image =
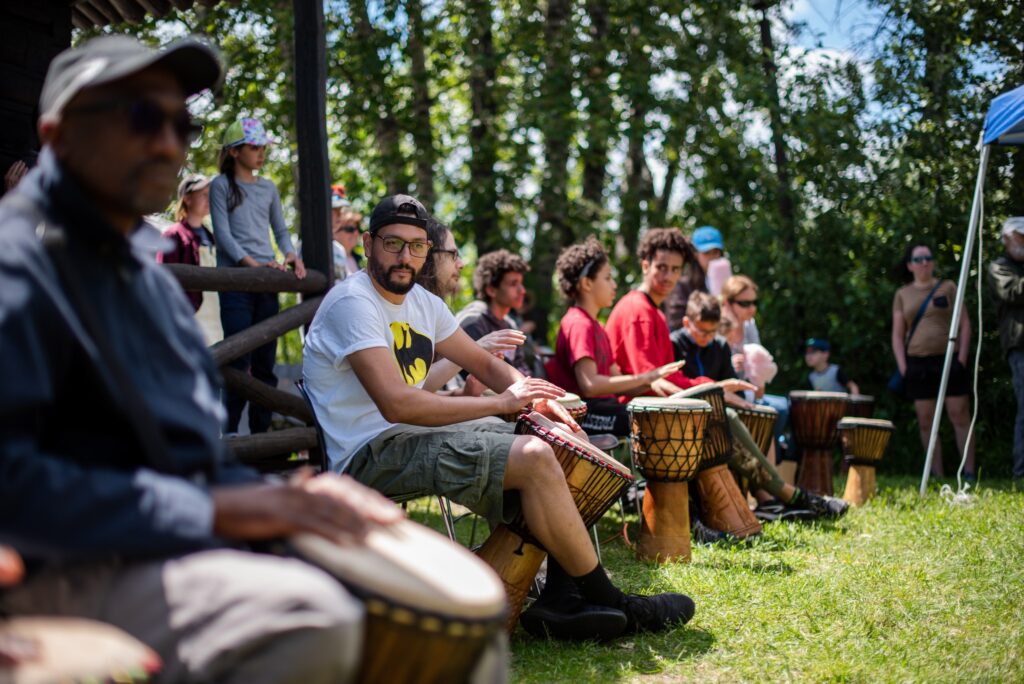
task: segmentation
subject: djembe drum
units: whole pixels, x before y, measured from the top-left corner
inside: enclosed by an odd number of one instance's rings
[[[849,401],[846,412],[846,417],[872,418],[874,413],[875,397],[868,395],[849,395]]]
[[[837,426],[844,458],[849,465],[847,481],[843,499],[855,506],[861,506],[874,496],[876,489],[876,465],[884,455],[894,430],[893,423],[887,420],[847,417],[840,420]]]
[[[319,536],[305,533],[289,540],[298,554],[337,577],[346,588],[365,602],[366,623],[359,677],[360,682],[466,682],[484,651],[505,623],[505,599],[502,585],[492,570],[471,552],[426,527],[406,520],[392,525],[373,527],[362,544],[339,546]]]
[[[761,524],[753,514],[727,465],[732,457],[733,444],[725,408],[724,390],[716,384],[704,384],[680,392],[673,396],[706,400],[712,408],[704,440],[702,459],[695,478],[695,483],[700,503],[702,521],[710,527],[743,538],[759,534],[762,530]]]
[[[635,548],[640,558],[663,563],[678,560],[688,562],[691,558],[688,481],[694,477],[700,464],[706,429],[712,410],[707,402],[695,399],[643,397],[631,400],[627,406],[630,417],[634,461],[638,470],[647,480],[641,519],[641,531]]]
[[[774,428],[778,418],[777,410],[769,406],[753,405],[748,408],[738,408],[734,409],[748,431],[761,453],[767,456],[769,452],[773,439]]]
[[[53,684],[59,682],[121,682],[130,683],[150,681],[161,669],[161,661],[157,654],[147,646],[113,626],[85,619],[57,617],[19,617],[0,621],[0,684]],[[15,664],[6,663],[2,655],[3,651],[17,653],[22,661]]]
[[[568,392],[562,397],[557,399],[558,403],[563,406],[574,420],[578,422],[582,421],[588,410],[587,406],[578,395]]]
[[[516,427],[516,433],[536,436],[544,440],[551,446],[564,473],[567,484],[584,524],[588,528],[595,524],[634,479],[629,469],[591,444],[561,429],[541,414],[534,412],[520,417]],[[546,552],[530,532],[522,513],[508,523],[497,526],[479,550],[479,557],[496,570],[504,585],[508,596],[509,611],[506,625],[510,633],[514,629],[531,582],[537,574]]]
[[[794,434],[801,456],[797,483],[800,487],[822,494],[833,495],[833,452],[837,437],[836,426],[847,410],[849,394],[844,393],[809,391],[794,391],[789,393],[791,422]]]

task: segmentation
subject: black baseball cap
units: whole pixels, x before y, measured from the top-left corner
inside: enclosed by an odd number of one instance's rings
[[[178,80],[187,96],[216,86],[223,74],[217,50],[206,43],[194,38],[180,40],[159,49],[152,48],[126,36],[102,36],[89,41],[83,45],[66,50],[57,55],[49,66],[40,99],[40,112],[43,117],[57,116],[76,94],[87,88],[119,80],[155,65],[166,67]]]
[[[370,234],[375,233],[380,229],[388,225],[397,224],[404,224],[416,226],[426,229],[428,220],[430,216],[425,207],[418,200],[411,196],[402,194],[398,194],[384,198],[374,209],[370,217]]]

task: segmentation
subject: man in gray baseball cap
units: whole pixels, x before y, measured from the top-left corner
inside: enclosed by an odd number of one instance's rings
[[[72,615],[108,621],[150,645],[163,660],[162,682],[348,682],[356,673],[363,634],[363,606],[326,573],[304,562],[251,552],[250,543],[304,532],[358,541],[372,525],[393,524],[402,515],[389,501],[350,480],[332,474],[272,484],[233,459],[221,441],[222,410],[218,374],[180,285],[139,245],[152,231],[140,230],[143,215],[166,207],[196,130],[185,97],[216,84],[222,72],[215,50],[190,39],[157,51],[124,37],[105,37],[64,52],[51,65],[42,94],[39,130],[44,146],[37,166],[0,203],[0,492],[0,543],[11,545],[26,560],[27,577],[0,595],[0,613]]]

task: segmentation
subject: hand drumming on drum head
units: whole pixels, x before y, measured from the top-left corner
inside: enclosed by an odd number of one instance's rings
[[[717,381],[715,384],[720,387],[726,392],[756,391],[758,388],[754,385],[748,382],[734,378]]]
[[[308,471],[295,476],[288,484],[265,483],[218,487],[212,491],[214,506],[214,532],[223,538],[241,540],[259,540],[272,539],[302,532],[315,533],[337,543],[362,539],[373,524],[390,524],[403,518],[401,510],[381,495],[349,478],[328,473],[313,478]]]
[[[553,400],[565,395],[565,391],[550,382],[537,378],[522,378],[508,387],[499,397],[503,402],[502,413],[516,413],[528,404],[533,404],[533,409],[557,421],[566,423],[575,430],[579,429],[578,425],[557,402],[547,400]]]

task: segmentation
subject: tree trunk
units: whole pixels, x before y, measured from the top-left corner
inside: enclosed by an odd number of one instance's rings
[[[430,82],[426,67],[425,49],[426,35],[422,12],[421,0],[407,0],[406,9],[409,19],[409,36],[407,48],[410,60],[410,72],[413,93],[411,131],[414,145],[416,189],[417,198],[432,212],[436,199],[434,184],[434,168],[436,160],[432,131],[431,120],[432,99],[430,93]]]
[[[363,83],[366,89],[363,95],[368,101],[374,120],[375,138],[388,195],[407,192],[409,184],[404,161],[399,146],[401,129],[392,109],[392,94],[386,86],[386,66],[379,55],[380,39],[378,33],[371,23],[365,2],[352,2],[349,6],[353,14],[356,36],[363,47],[365,72]]]
[[[609,141],[615,134],[614,110],[609,83],[610,71],[608,60],[608,5],[601,0],[587,0],[587,11],[591,22],[590,31],[591,42],[582,73],[583,90],[588,100],[586,110],[587,116],[586,147],[582,151],[582,195],[584,214],[591,233],[600,230],[604,204],[604,191],[608,158]]]
[[[472,113],[469,136],[471,155],[469,163],[470,175],[468,202],[469,233],[473,238],[479,255],[501,246],[498,207],[497,174],[495,169],[497,158],[497,136],[498,106],[494,91],[500,59],[495,50],[492,29],[492,6],[490,0],[467,0],[466,11],[469,27],[466,48],[469,64],[469,85]]]
[[[545,170],[540,191],[540,201],[533,245],[531,281],[535,297],[533,319],[537,325],[537,338],[546,340],[548,326],[547,315],[553,304],[552,278],[556,259],[561,248],[573,243],[573,235],[568,216],[568,163],[575,108],[572,96],[573,77],[571,61],[572,0],[548,0],[544,34],[545,43],[544,72],[541,88],[540,117],[544,152]]]

